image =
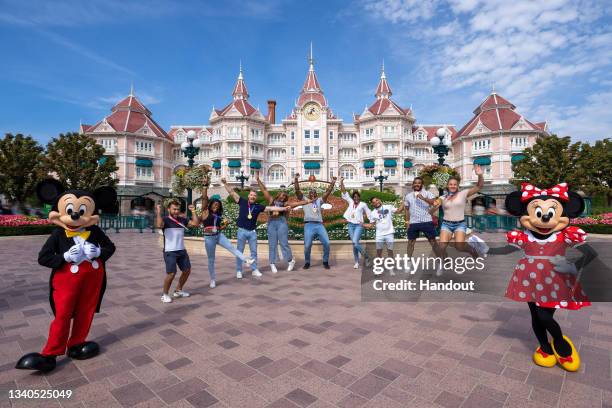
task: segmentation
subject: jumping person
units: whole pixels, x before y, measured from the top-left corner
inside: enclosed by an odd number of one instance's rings
[[[407,230],[407,237],[408,241],[407,248],[407,256],[412,257],[415,243],[421,232],[427,239],[436,255],[440,256],[441,254],[439,247],[436,241],[436,233],[429,207],[433,205],[435,196],[430,192],[423,189],[423,179],[420,177],[415,177],[412,183],[412,187],[413,191],[406,194],[404,199],[405,211],[405,219]]]
[[[163,293],[161,299],[162,303],[172,303],[172,298],[189,297],[189,293],[183,290],[185,284],[191,271],[191,266],[189,256],[185,248],[184,241],[184,232],[187,227],[194,227],[199,225],[199,221],[195,211],[195,207],[190,204],[189,209],[192,213],[192,219],[188,221],[186,218],[179,216],[181,203],[178,199],[174,198],[169,200],[167,207],[168,215],[162,217],[160,204],[156,206],[156,220],[155,224],[157,228],[162,229],[164,236],[164,257],[166,273],[166,277],[163,284]],[[171,298],[168,293],[173,280],[177,271],[177,264],[181,272],[181,276],[174,292]]]
[[[296,262],[293,256],[288,240],[288,222],[287,220],[290,209],[297,206],[307,204],[307,201],[287,205],[289,197],[287,193],[283,191],[280,192],[273,198],[258,175],[256,179],[258,185],[269,205],[280,208],[283,207],[287,210],[283,211],[276,210],[268,212],[268,219],[267,228],[269,247],[269,262],[272,273],[278,273],[276,265],[279,244],[284,258],[288,263],[287,271],[293,271]]]
[[[238,230],[237,235],[237,250],[243,253],[247,242],[249,246],[251,258],[255,260],[251,266],[252,270],[252,277],[259,277],[263,276],[257,267],[257,233],[256,229],[258,216],[265,210],[265,206],[257,203],[257,194],[255,190],[250,190],[247,199],[240,197],[238,193],[228,185],[225,178],[222,178],[221,181],[227,191],[232,198],[239,206],[239,213],[237,221]],[[242,279],[242,261],[237,258],[236,265],[236,278]]]
[[[318,237],[323,247],[323,265],[325,269],[330,269],[329,262],[330,247],[328,234],[323,223],[321,211],[322,204],[326,203],[329,196],[333,190],[337,177],[332,177],[332,181],[327,189],[321,198],[318,197],[316,190],[311,189],[308,194],[309,203],[302,206],[304,217],[304,252],[305,260],[304,269],[310,269],[310,260],[312,245],[315,238]],[[304,197],[299,185],[299,174],[295,174],[294,184],[296,197],[302,201]]]
[[[223,207],[221,201],[215,198],[209,200],[206,188],[202,192],[202,205],[203,211],[199,219],[203,226],[203,230],[205,241],[205,247],[208,259],[208,267],[210,278],[210,288],[216,288],[215,257],[217,244],[226,249],[242,262],[251,265],[256,261],[251,258],[247,258],[231,244],[230,240],[222,232],[227,223],[223,219]]]
[[[447,183],[447,193],[440,198],[444,212],[440,233],[440,249],[444,258],[446,255],[446,249],[454,235],[455,247],[458,251],[470,253],[474,257],[480,256],[472,246],[466,244],[466,233],[467,227],[464,215],[468,197],[478,192],[484,184],[483,171],[479,165],[475,165],[474,170],[478,178],[477,185],[470,188],[459,190],[459,180],[452,176]]]
[[[377,197],[372,197],[371,202],[374,208],[368,217],[372,222],[364,225],[369,228],[374,225],[376,229],[376,236],[375,240],[376,244],[376,255],[378,258],[382,257],[383,248],[387,248],[387,257],[393,258],[394,235],[395,231],[392,218],[396,212],[401,212],[404,208],[405,205],[403,201],[398,208],[392,205],[383,205],[382,201]]]
[[[340,177],[340,187],[342,194],[342,198],[349,204],[343,216],[347,222],[348,231],[353,247],[354,263],[354,269],[359,269],[359,255],[361,254],[364,259],[365,266],[369,266],[369,260],[368,255],[360,242],[364,226],[364,215],[370,220],[370,210],[365,202],[361,202],[361,197],[359,191],[354,190],[350,196],[343,185],[344,178]]]

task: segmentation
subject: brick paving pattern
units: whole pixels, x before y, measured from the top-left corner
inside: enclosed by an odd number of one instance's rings
[[[58,358],[58,368],[48,376],[13,369],[15,362],[24,352],[39,351],[45,341],[51,314],[47,299],[49,270],[38,265],[35,259],[45,237],[0,238],[1,271],[0,322],[0,406],[61,407],[438,407],[612,407],[611,353],[612,345],[612,304],[599,303],[578,312],[559,311],[557,318],[580,351],[583,363],[579,373],[567,373],[558,367],[545,369],[532,365],[531,356],[535,343],[526,306],[510,301],[488,302],[361,302],[360,272],[352,269],[352,262],[340,261],[328,272],[316,260],[311,269],[273,274],[263,266],[264,279],[254,281],[247,272],[241,282],[234,278],[234,259],[218,257],[218,287],[209,290],[205,257],[192,255],[193,272],[186,288],[193,296],[163,305],[159,299],[163,275],[161,252],[155,234],[124,232],[110,235],[119,249],[108,265],[109,282],[101,313],[96,316],[90,338],[103,346],[102,355],[84,362]],[[74,394],[67,400],[8,400],[9,389],[72,389]]]

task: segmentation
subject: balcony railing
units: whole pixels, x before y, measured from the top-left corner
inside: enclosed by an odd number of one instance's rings
[[[391,139],[396,140],[400,138],[400,134],[398,133],[383,133],[382,138],[384,140],[389,140]]]
[[[241,157],[242,155],[242,150],[238,149],[230,149],[232,150],[228,150],[226,153],[228,157]]]
[[[511,144],[511,151],[514,152],[521,152],[529,147],[529,145],[521,145]]]
[[[384,150],[382,155],[387,157],[392,156],[399,156],[399,150],[397,149],[394,149],[390,150]]]
[[[103,146],[105,150],[105,154],[116,154],[117,152],[117,147],[115,146],[107,147]]]
[[[136,149],[135,152],[135,154],[139,156],[154,157],[155,155],[155,151],[153,150],[148,150]]]
[[[147,182],[154,182],[155,180],[154,175],[136,175],[135,179],[136,181]]]
[[[376,151],[374,150],[370,150],[372,151],[362,151],[361,156],[361,158],[371,158],[376,157]]]
[[[280,146],[288,144],[286,138],[277,139],[275,138],[269,138],[268,141],[268,145],[273,145]]]
[[[262,151],[251,151],[250,157],[254,158],[263,159],[264,159],[264,152]]]
[[[242,140],[242,133],[228,133],[225,135],[225,139],[228,140]]]

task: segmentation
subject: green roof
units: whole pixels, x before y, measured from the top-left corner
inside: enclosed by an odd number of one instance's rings
[[[250,164],[250,168],[255,169],[261,169],[261,162],[260,162],[256,160],[251,160]]]
[[[394,159],[386,159],[388,160],[384,160],[384,167],[390,168],[397,167],[397,161]]]
[[[363,164],[364,169],[371,169],[375,168],[375,162],[371,160],[365,160]]]
[[[320,163],[318,162],[305,162],[304,165],[304,169],[320,169]]]
[[[232,160],[228,161],[228,167],[233,168],[237,168],[241,167],[241,161],[239,160]]]
[[[409,159],[405,159],[404,162],[404,168],[412,168],[413,166],[413,164]]]
[[[212,164],[212,168],[215,169],[221,169],[221,162],[219,161],[214,161]]]
[[[515,164],[525,159],[525,155],[521,154],[517,154],[517,155],[512,156],[511,161],[512,164]]]

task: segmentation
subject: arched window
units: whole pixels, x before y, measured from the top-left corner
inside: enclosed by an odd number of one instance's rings
[[[347,180],[353,180],[356,178],[357,172],[354,166],[350,165],[343,165],[340,169],[340,176]]]
[[[280,165],[274,165],[269,168],[268,173],[268,180],[271,181],[285,181],[286,179],[286,173],[284,167]]]

